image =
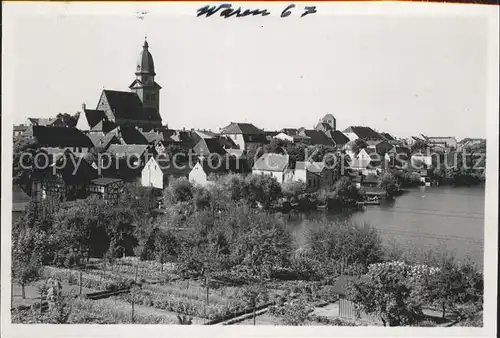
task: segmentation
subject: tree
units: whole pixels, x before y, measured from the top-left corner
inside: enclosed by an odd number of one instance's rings
[[[154,189],[149,187],[145,187],[139,186],[132,184],[127,184],[123,190],[122,194],[120,195],[119,204],[120,205],[129,209],[134,215],[137,220],[143,220],[148,217],[149,217],[153,209],[156,209],[158,205],[157,200],[160,194]]]
[[[250,175],[247,177],[248,191],[248,195],[247,199],[253,203],[260,202],[265,211],[269,211],[274,203],[276,202],[281,195],[281,186],[274,177],[267,175]]]
[[[341,177],[333,186],[333,187],[328,190],[331,194],[328,196],[334,204],[336,202],[340,206],[351,206],[356,204],[356,202],[360,201],[362,196],[359,189],[356,186],[349,178],[345,177]]]
[[[305,300],[301,299],[297,299],[284,304],[279,308],[274,311],[283,321],[285,325],[294,326],[299,326],[304,324],[308,317],[311,311],[311,307],[309,307]]]
[[[396,178],[393,174],[387,172],[382,175],[378,184],[380,188],[384,190],[386,194],[390,197],[395,195],[399,190],[399,186],[398,182]]]
[[[171,203],[175,204],[179,202],[190,202],[193,197],[193,191],[194,189],[192,183],[188,179],[184,178],[180,178],[172,181],[165,190],[164,195],[165,204]]]
[[[412,144],[411,147],[411,153],[418,153],[423,152],[428,149],[429,145],[425,141],[421,140],[418,140]]]
[[[423,314],[422,307],[425,302],[426,296],[424,285],[425,276],[431,274],[435,273],[436,269],[428,268],[425,266],[414,266],[408,265],[402,262],[387,262],[373,264],[369,266],[367,275],[356,277],[349,282],[347,298],[354,302],[357,315],[364,313],[371,315],[376,315],[380,318],[384,325],[397,326],[414,325],[424,318]]]
[[[212,200],[212,196],[209,190],[202,186],[196,186],[194,190],[193,199],[194,205],[197,211],[198,210],[202,210],[210,208],[213,205]]]
[[[383,256],[382,241],[376,229],[366,224],[359,224],[351,222],[343,222],[334,223],[318,222],[311,226],[307,236],[308,256],[317,261],[323,266],[324,276],[340,274],[344,274],[350,270],[356,270],[358,266],[363,270],[367,268],[369,264],[380,262]]]
[[[256,325],[256,309],[259,303],[265,302],[269,299],[268,290],[261,284],[253,284],[244,287],[240,292],[240,297],[248,307],[252,309],[253,313],[253,325]]]
[[[58,113],[56,117],[62,121],[65,127],[71,128],[75,128],[78,122],[78,121],[80,114],[79,112],[78,112],[73,115],[71,115],[67,113]]]
[[[164,227],[158,227],[154,233],[154,250],[157,261],[161,264],[161,273],[163,273],[163,265],[169,257],[176,256],[177,240],[173,233]]]
[[[462,320],[469,319],[482,309],[483,292],[484,288],[482,275],[471,262],[467,261],[461,264],[457,264],[453,259],[449,259],[442,262],[437,273],[430,275],[426,280],[426,285],[428,292],[428,298],[431,303],[442,308],[442,317],[444,318],[446,314],[446,310],[449,309]]]
[[[368,146],[368,145],[365,140],[359,138],[355,140],[352,147],[352,150],[355,155],[358,155],[359,153],[362,149],[366,149]]]
[[[26,191],[30,191],[31,176],[34,171],[35,167],[34,157],[39,149],[39,143],[32,137],[21,135],[14,139],[13,144],[13,184],[22,186]],[[49,163],[43,163],[39,162],[40,168],[44,167]]]
[[[289,200],[290,201],[295,200],[301,195],[305,193],[306,193],[307,189],[305,182],[301,181],[291,181],[283,184],[282,187],[283,196]]]
[[[252,143],[251,145],[250,143],[247,149],[247,156],[246,156],[248,161],[249,167],[252,168],[256,160],[264,153],[264,149],[258,144],[256,144]]]

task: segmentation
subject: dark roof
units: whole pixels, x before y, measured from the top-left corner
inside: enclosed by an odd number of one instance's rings
[[[333,146],[334,144],[333,140],[329,137],[322,131],[314,130],[309,130],[305,129],[300,133],[303,135],[307,136],[311,138],[311,144],[314,145],[322,145]]]
[[[198,155],[208,156],[211,154],[217,154],[222,155],[226,154],[226,152],[222,146],[218,139],[202,139],[193,147],[193,151]]]
[[[257,127],[250,123],[238,123],[232,122],[227,126],[223,128],[222,129],[222,133],[227,134],[236,134],[257,135],[265,135],[265,132]]]
[[[157,159],[156,162],[157,162],[160,169],[165,175],[183,176],[187,176],[192,170],[195,164],[193,163],[188,162],[175,164],[166,160],[162,159]]]
[[[97,170],[93,168],[91,164],[86,161],[77,162],[75,158],[79,157],[70,150],[65,150],[64,155],[57,158],[57,162],[59,165],[58,174],[60,174],[64,180],[65,184],[76,184],[87,183],[91,180],[97,178]]]
[[[264,153],[254,164],[253,169],[257,170],[272,171],[281,172],[286,169],[289,163],[289,155],[284,155],[272,153]]]
[[[335,143],[337,145],[344,145],[348,143],[350,141],[348,137],[340,131],[338,130],[330,130],[327,135],[329,135]]]
[[[119,129],[119,134],[124,143],[130,145],[146,145],[150,143],[143,133],[133,126],[120,126]]]
[[[138,95],[134,92],[127,92],[108,90],[103,90],[103,94],[106,98],[108,102],[110,108],[116,118],[136,120],[145,120],[143,113],[143,108],[142,103]]]
[[[33,136],[38,142],[41,147],[86,147],[90,148],[93,147],[93,144],[89,138],[79,130],[75,128],[57,128],[41,126],[33,126]]]
[[[117,125],[114,123],[105,119],[100,121],[97,124],[92,127],[90,131],[93,132],[100,132],[107,133],[116,128],[117,128]]]
[[[350,276],[343,275],[339,276],[333,287],[331,291],[334,293],[342,295],[346,295],[347,293],[347,287],[348,283],[355,277]]]
[[[392,137],[389,133],[385,133],[383,132],[379,134],[384,137],[386,140],[391,141],[395,140],[393,136]]]
[[[357,135],[359,137],[357,138],[366,139],[376,139],[383,140],[384,138],[378,133],[371,128],[370,127],[360,126],[351,126],[344,130],[343,132],[351,132]]]
[[[85,116],[90,127],[92,128],[98,123],[103,120],[107,119],[106,118],[105,112],[101,110],[93,110],[85,109]]]
[[[101,177],[103,178],[98,178],[93,180],[92,179],[90,183],[96,185],[102,186],[106,186],[110,184],[123,181],[122,179],[113,178],[109,178]]]
[[[108,133],[104,136],[95,134],[89,134],[88,136],[91,140],[96,148],[98,146],[105,148],[104,149],[108,148],[110,144],[120,144],[119,140],[118,139],[114,133]]]
[[[218,139],[221,145],[226,149],[240,149],[230,137],[220,136]]]

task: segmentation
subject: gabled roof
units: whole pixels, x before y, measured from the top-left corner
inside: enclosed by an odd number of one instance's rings
[[[143,135],[149,143],[153,143],[159,141],[163,141],[163,134],[159,132],[152,130],[153,131],[143,132],[142,133]]]
[[[114,133],[107,133],[107,134],[103,136],[95,134],[92,134],[88,135],[95,147],[99,146],[105,148],[106,150],[108,146],[113,143],[114,144],[120,144],[120,143],[117,137]]]
[[[222,146],[218,139],[203,139],[203,138],[193,147],[193,151],[198,155],[208,156],[211,154],[217,154],[222,155],[226,154],[226,152]]]
[[[344,133],[348,132],[352,132],[358,136],[358,138],[365,139],[376,139],[383,140],[384,138],[378,133],[371,128],[370,127],[362,126],[350,126],[343,131]]]
[[[230,137],[224,136],[219,136],[218,139],[221,145],[226,149],[239,149],[239,146],[235,144],[235,143]]]
[[[218,135],[215,133],[209,130],[195,130],[194,132],[201,138],[216,138]]]
[[[323,162],[300,161],[299,161],[297,161],[295,165],[295,169],[304,169],[311,172],[316,173],[321,173],[325,168],[325,163]]]
[[[33,126],[33,136],[38,142],[41,147],[86,147],[90,148],[93,147],[93,144],[89,138],[79,130],[75,128],[57,128],[41,126]]]
[[[116,128],[117,128],[117,125],[115,123],[111,122],[106,119],[99,121],[97,124],[92,127],[90,131],[93,132],[98,132],[107,133]]]
[[[256,170],[270,171],[281,172],[287,168],[289,163],[289,155],[284,155],[272,153],[264,153],[254,164],[253,169]]]
[[[337,145],[343,145],[347,144],[350,140],[347,136],[340,131],[338,130],[330,130],[327,134],[335,143]]]
[[[148,140],[138,129],[133,126],[120,126],[119,129],[119,134],[124,143],[130,145],[134,144],[135,145],[145,145],[149,144]]]
[[[116,118],[136,120],[145,120],[143,112],[143,108],[142,103],[139,97],[136,93],[132,92],[128,92],[109,90],[103,90],[102,94],[105,95],[110,108]]]
[[[104,111],[100,110],[95,110],[85,109],[85,117],[90,127],[92,128],[98,123],[103,120],[107,119]],[[82,113],[79,118],[83,118]]]
[[[149,147],[149,145],[121,145],[113,144],[108,148],[107,153],[118,158],[126,157],[128,155],[134,155],[138,157],[141,157]]]
[[[320,145],[333,146],[335,145],[332,139],[326,135],[323,131],[313,130],[309,130],[305,129],[301,131],[301,134],[307,136],[311,138],[311,144],[314,145]]]
[[[389,133],[385,133],[383,132],[379,134],[384,137],[386,140],[391,141],[395,140],[395,138],[391,135]]]
[[[265,135],[265,132],[257,127],[250,123],[238,123],[232,122],[227,126],[223,128],[222,129],[222,133],[225,134],[236,134],[257,135]]]

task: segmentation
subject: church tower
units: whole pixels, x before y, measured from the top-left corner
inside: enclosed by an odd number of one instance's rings
[[[148,49],[149,47],[147,40],[144,41],[143,49],[139,55],[136,67],[136,73],[135,71],[136,78],[132,84],[129,87],[131,91],[136,93],[142,102],[145,116],[144,120],[153,120],[160,116],[159,111],[159,92],[162,87],[155,82],[155,72],[153,58]]]

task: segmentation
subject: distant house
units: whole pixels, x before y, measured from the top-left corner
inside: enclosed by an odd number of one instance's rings
[[[123,180],[114,178],[107,178],[103,177],[92,180],[89,184],[88,189],[89,194],[92,194],[100,196],[103,199],[107,201],[116,201],[123,192],[124,182]]]
[[[286,172],[289,167],[289,155],[285,155],[270,153],[264,153],[254,164],[252,170],[252,174],[257,175],[269,175],[275,177],[279,183],[284,183],[286,180]]]
[[[267,143],[266,133],[262,130],[249,123],[239,123],[231,122],[229,125],[221,129],[221,135],[227,136],[231,138],[234,142],[241,149],[246,150],[250,144],[254,144],[261,145]]]
[[[223,147],[219,139],[215,138],[202,138],[193,148],[193,152],[198,156],[200,156],[208,158],[212,154],[222,156],[224,156],[227,152]]]
[[[148,145],[122,145],[112,144],[105,153],[101,155],[102,163],[98,164],[103,168],[102,172],[104,177],[120,178],[126,180],[134,180],[141,176],[141,172],[144,166],[148,161],[150,156],[154,156],[156,154],[152,146]]]
[[[75,153],[84,153],[94,147],[94,145],[88,137],[76,128],[56,128],[41,126],[32,126],[32,136],[38,143],[41,148],[58,148],[62,150],[70,150]]]
[[[362,126],[351,126],[342,131],[351,141],[353,141],[359,138],[365,140],[365,141],[370,140],[384,140],[384,137],[382,136],[371,128],[370,127]]]
[[[327,134],[322,131],[314,130],[302,129],[299,131],[299,135],[308,137],[310,139],[310,143],[308,144],[315,145],[319,145],[332,146],[330,147],[336,146],[334,142],[331,138],[327,136]]]
[[[281,132],[274,136],[274,138],[294,143],[298,143],[311,144],[311,138],[303,134],[301,134],[289,135],[283,132]]]
[[[384,155],[389,152],[390,152],[393,147],[394,149],[394,146],[387,141],[385,140],[369,140],[365,142],[368,144],[368,148],[373,148],[378,153]]]
[[[336,148],[341,149],[343,149],[345,146],[350,140],[345,134],[338,130],[331,130],[327,132],[326,131],[326,135],[332,139],[334,143]]]
[[[29,127],[23,124],[19,124],[21,125],[14,125],[13,130],[13,136],[16,137],[17,137],[25,133],[28,128]]]
[[[54,127],[65,127],[65,125],[63,121],[59,118],[28,118],[28,125],[33,126]]]
[[[334,182],[333,171],[326,166],[324,162],[296,161],[295,168],[293,174],[293,181],[300,181],[304,182],[309,190],[316,190],[325,187],[333,185]]]
[[[163,158],[157,158],[151,157],[144,167],[141,174],[141,185],[147,187],[153,187],[159,189],[164,189],[173,180],[181,178],[185,178],[194,183],[201,185],[206,185],[210,178],[210,174],[223,174],[226,172],[225,168],[215,167],[212,168],[207,161],[198,161],[195,163],[190,163],[188,162],[175,164]]]
[[[359,171],[364,175],[373,174],[377,174],[378,172],[377,167],[383,166],[383,162],[390,160],[388,154],[383,155],[379,154],[372,148],[364,148],[366,149],[361,149],[357,156],[351,159],[351,169]]]
[[[335,117],[331,114],[327,114],[322,118],[320,118],[318,124],[313,128],[316,130],[325,132],[330,131],[335,131],[336,129],[336,121]]]
[[[193,165],[189,163],[175,165],[170,161],[164,158],[157,158],[151,157],[145,165],[141,172],[141,185],[147,187],[153,187],[159,189],[163,189],[173,180],[181,178],[189,179],[189,174],[193,168]]]
[[[53,157],[52,162],[46,169],[38,171],[34,176],[32,180],[31,196],[36,200],[41,200],[49,198],[61,201],[69,200],[73,200],[77,198],[84,198],[87,194],[87,187],[90,181],[96,178],[98,174],[96,169],[88,162],[71,151],[67,149],[63,153]]]
[[[457,148],[457,141],[455,137],[429,137],[422,135],[424,138],[426,143],[431,147],[438,147],[444,149],[452,148],[455,149]]]

